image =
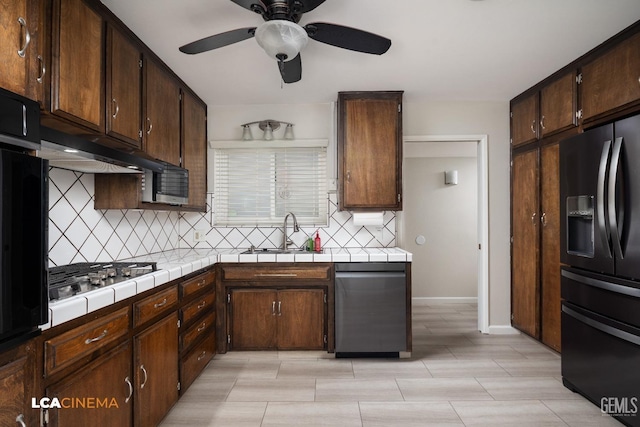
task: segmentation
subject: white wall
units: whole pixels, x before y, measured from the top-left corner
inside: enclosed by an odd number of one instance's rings
[[[404,242],[401,246],[413,253],[412,280],[412,298],[424,298],[477,297],[478,284],[477,243],[477,157],[404,157],[404,209],[402,217]],[[458,174],[458,185],[445,185],[444,171],[456,170]],[[421,243],[416,241],[416,236],[423,236],[425,241]]]
[[[491,327],[510,325],[510,252],[509,248],[510,234],[510,178],[509,107],[508,102],[490,102],[434,101],[420,104],[406,102],[404,108],[404,127],[403,132],[405,136],[446,135],[488,135],[489,214],[489,323]]]

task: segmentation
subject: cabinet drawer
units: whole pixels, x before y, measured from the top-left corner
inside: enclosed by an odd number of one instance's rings
[[[173,286],[165,290],[150,296],[134,304],[134,327],[141,325],[159,315],[169,311],[175,307],[178,301],[178,291],[177,286]]]
[[[285,266],[279,265],[261,265],[245,265],[222,267],[223,276],[223,280],[228,281],[273,281],[292,280],[298,281],[301,280],[313,280],[328,281],[331,277],[331,269],[330,265],[313,265],[315,264],[305,265]]]
[[[113,313],[61,334],[44,342],[45,362],[45,376],[56,372],[89,355],[96,350],[127,335],[129,330],[129,308],[124,308]]]
[[[215,298],[215,293],[207,293],[207,294],[195,300],[183,308],[182,311],[183,316],[182,317],[184,325],[188,325],[194,320],[202,313],[210,309],[214,306]]]
[[[204,289],[209,289],[213,287],[215,279],[215,275],[213,271],[210,271],[194,277],[181,283],[181,287],[182,297],[185,298],[198,292]]]
[[[211,333],[207,338],[197,345],[182,359],[181,366],[181,393],[182,395],[199,375],[213,356],[215,352],[215,334]]]
[[[182,345],[181,349],[187,349],[200,337],[211,332],[211,331],[215,326],[215,312],[210,312],[209,314],[189,328],[181,337]]]

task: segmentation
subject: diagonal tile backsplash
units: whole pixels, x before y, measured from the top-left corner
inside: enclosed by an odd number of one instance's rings
[[[56,266],[79,262],[111,261],[179,248],[234,249],[245,249],[251,246],[274,248],[282,245],[283,235],[282,227],[213,227],[214,194],[208,194],[207,213],[137,210],[94,210],[94,175],[56,168],[49,168],[49,266]],[[289,234],[295,246],[303,245],[308,236],[313,236],[319,229],[323,247],[332,248],[391,247],[396,245],[396,212],[384,212],[383,227],[366,227],[353,225],[351,213],[338,211],[336,194],[328,194],[328,225],[301,227],[300,232]],[[194,239],[196,230],[205,237],[198,241]]]

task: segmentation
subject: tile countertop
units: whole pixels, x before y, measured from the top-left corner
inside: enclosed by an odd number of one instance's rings
[[[221,250],[209,249],[179,249],[127,259],[121,261],[153,261],[157,263],[157,271],[143,276],[58,301],[49,301],[49,323],[39,326],[43,330],[48,329],[141,293],[217,263],[254,262],[412,262],[412,254],[400,248],[327,248],[321,253],[269,254],[241,254],[244,250],[225,249]]]

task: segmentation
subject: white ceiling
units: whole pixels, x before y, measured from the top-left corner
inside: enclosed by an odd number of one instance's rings
[[[420,102],[436,100],[507,101],[618,32],[640,19],[640,0],[329,0],[301,18],[300,25],[315,22],[329,22],[357,28],[382,35],[393,40],[390,50],[381,57],[340,49],[311,40],[302,52],[302,81],[282,86],[276,62],[270,59],[252,39],[197,55],[187,55],[178,51],[178,47],[195,40],[232,29],[256,26],[263,22],[260,16],[228,0],[101,0],[190,86],[210,106],[256,104],[313,104],[334,101],[339,90],[404,90],[406,102]]]

